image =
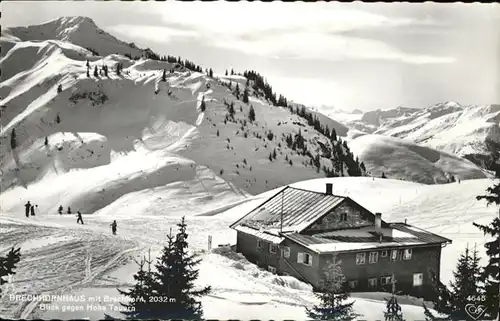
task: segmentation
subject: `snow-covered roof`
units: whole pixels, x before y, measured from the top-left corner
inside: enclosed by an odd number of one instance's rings
[[[368,227],[356,229],[347,229],[321,233],[317,233],[312,235],[304,235],[297,233],[284,234],[285,237],[317,253],[324,253],[350,251],[376,248],[397,247],[403,247],[428,244],[438,244],[452,241],[440,236],[403,223],[392,223],[389,228],[383,228],[378,231],[382,234],[382,241],[380,241],[380,236],[375,233],[375,227]]]
[[[266,232],[257,230],[256,229],[240,225],[235,227],[235,230],[248,234],[255,236],[259,238],[276,244],[280,244],[284,239],[284,237],[282,237],[276,236]]]
[[[232,227],[243,225],[254,228],[258,230],[263,228],[267,231],[279,229],[285,232],[301,232],[331,210],[340,204],[346,197],[310,191],[293,187],[287,186],[279,192],[231,226]]]

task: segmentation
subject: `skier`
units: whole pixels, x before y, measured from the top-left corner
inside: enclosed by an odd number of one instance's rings
[[[77,213],[77,225],[80,221],[83,226],[84,223],[83,222],[82,215],[78,210]]]
[[[67,212],[67,214],[71,214],[71,209],[72,208],[68,207]]]
[[[35,216],[35,207],[33,204],[31,207],[31,216]]]
[[[25,214],[28,219],[29,217],[31,206],[30,201],[28,201],[25,205]]]
[[[115,219],[112,224],[110,226],[112,227],[112,231],[113,235],[116,235],[117,224]]]
[[[58,212],[61,216],[62,215],[63,207],[61,204],[60,207],[58,208]]]

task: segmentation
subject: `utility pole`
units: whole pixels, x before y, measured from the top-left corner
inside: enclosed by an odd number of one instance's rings
[[[284,198],[284,194],[285,190],[282,191],[281,206],[280,223],[280,233],[282,233],[283,223],[283,214]]]

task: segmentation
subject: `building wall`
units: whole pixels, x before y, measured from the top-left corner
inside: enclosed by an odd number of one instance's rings
[[[251,262],[265,269],[269,266],[275,267],[278,274],[286,274],[294,277],[298,279],[312,284],[316,284],[318,277],[317,271],[320,262],[318,254],[311,251],[289,240],[286,240],[278,246],[275,254],[269,252],[269,242],[262,240],[264,246],[261,250],[257,248],[257,237],[241,232],[237,232],[237,243],[236,250],[241,253]],[[312,258],[312,265],[308,266],[298,262],[298,252],[308,253]],[[281,251],[285,246],[290,248],[290,257],[286,258],[282,256]]]
[[[309,227],[304,233],[311,232],[323,231],[368,226],[374,225],[374,218],[373,214],[354,204],[348,201],[345,201],[334,209],[320,220]],[[340,221],[340,213],[345,213],[347,213],[347,221]]]
[[[342,269],[347,281],[358,280],[358,287],[350,290],[354,292],[379,291],[390,292],[393,285],[381,286],[381,277],[394,275],[396,280],[396,287],[397,291],[401,291],[405,294],[410,294],[415,296],[428,298],[432,297],[431,271],[435,272],[439,276],[441,250],[441,245],[429,247],[412,247],[412,256],[410,260],[402,260],[403,247],[398,249],[398,261],[390,261],[391,250],[389,249],[386,257],[381,257],[382,250],[377,250],[378,254],[378,263],[369,263],[369,253],[374,251],[368,250],[364,251],[336,254],[336,260],[342,260]],[[420,287],[413,287],[413,273],[423,273],[423,285]],[[320,255],[320,269],[326,266],[333,257],[333,255]],[[365,253],[365,264],[361,265],[356,265],[356,253]],[[368,287],[368,279],[377,277],[377,288],[373,289]]]

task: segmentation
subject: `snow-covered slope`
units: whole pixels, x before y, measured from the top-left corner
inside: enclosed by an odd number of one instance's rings
[[[434,148],[441,151],[457,155],[461,157],[488,153],[487,141],[500,143],[500,130],[499,126],[500,116],[500,105],[496,104],[477,106],[463,106],[455,102],[445,102],[423,109],[399,107],[395,109],[371,111],[363,114],[350,114],[334,113],[329,116],[342,122],[350,128],[359,132],[370,133],[408,139],[420,145]]]
[[[149,193],[149,189],[158,189],[159,195],[171,195],[166,189],[173,184],[196,181],[199,187],[205,189],[207,199],[217,199],[220,192],[236,196],[259,193],[283,184],[326,175],[311,164],[314,157],[323,152],[323,146],[331,146],[331,142],[289,109],[272,106],[250,90],[250,103],[239,101],[226,85],[227,79],[212,78],[202,73],[193,72],[175,63],[146,59],[132,60],[115,52],[124,52],[126,45],[100,29],[88,18],[58,18],[41,26],[8,29],[1,42],[14,44],[0,61],[5,66],[0,91],[2,110],[0,140],[3,146],[0,161],[2,175],[0,201],[4,212],[19,212],[27,199],[41,205],[42,211],[54,213],[60,205],[89,213],[95,212],[119,200],[130,198],[135,193]],[[297,136],[300,130],[309,154],[286,143],[285,135]],[[332,160],[321,157],[319,167],[333,168]],[[81,46],[88,46],[106,56],[95,56]],[[160,196],[151,198],[152,203],[165,204]],[[250,107],[255,111],[255,121],[249,121]],[[118,76],[115,68],[119,62],[124,68]],[[109,66],[108,76],[102,73],[101,66]],[[241,89],[247,80],[238,76]],[[229,104],[234,105],[234,115],[229,115]],[[140,205],[149,208],[155,205],[148,202]],[[202,100],[207,110],[201,110]],[[15,149],[11,149],[14,135]],[[163,69],[167,73],[163,82]]]
[[[368,172],[373,176],[380,177],[383,173],[390,178],[399,179],[429,184],[444,183],[448,182],[452,175],[458,180],[484,178],[488,177],[483,170],[473,163],[465,159],[427,147],[417,145],[411,141],[387,136],[366,134],[349,141],[351,149],[364,163]]]
[[[165,235],[179,220],[180,216],[170,216],[161,203],[157,208],[143,209],[132,216],[115,214],[116,207],[109,207],[102,210],[99,215],[83,215],[85,225],[77,225],[74,216],[42,213],[38,216],[27,219],[20,213],[0,214],[2,251],[13,244],[21,246],[23,256],[11,286],[4,286],[5,295],[0,302],[0,315],[11,318],[18,317],[29,319],[37,317],[62,319],[87,317],[93,320],[102,318],[104,313],[120,317],[118,302],[89,303],[97,309],[86,308],[90,298],[98,297],[112,299],[118,298],[117,287],[122,289],[132,284],[132,275],[138,268],[131,258],[147,255],[150,248],[152,258],[156,257],[165,241]],[[250,199],[241,198],[235,203],[223,196],[219,200],[231,208],[215,211],[202,202],[186,204],[186,197],[170,197],[169,208],[186,208],[190,249],[202,255],[198,285],[212,285],[212,293],[203,298],[205,319],[223,318],[247,320],[264,318],[305,320],[305,307],[316,302],[309,286],[290,277],[280,277],[258,268],[233,252],[225,249],[216,249],[207,253],[208,235],[213,237],[212,248],[222,244],[235,244],[236,233],[228,226],[278,191],[272,190]],[[371,211],[381,212],[384,220],[391,222],[400,222],[407,219],[408,223],[451,239],[453,243],[443,248],[441,263],[441,278],[446,285],[451,278],[457,259],[467,244],[475,244],[483,257],[485,237],[471,222],[486,224],[497,215],[497,209],[476,200],[475,196],[482,193],[491,184],[491,180],[471,180],[445,185],[427,185],[388,179],[352,177],[309,180],[292,184],[296,187],[323,192],[326,182],[333,183],[333,193],[349,196]],[[382,319],[387,294],[353,293],[355,311],[360,314],[359,320]],[[49,305],[56,308],[41,310],[37,302],[9,300],[9,295],[59,294],[76,296],[85,295],[86,301],[55,300]],[[424,320],[422,302],[414,298],[400,297],[405,320]],[[111,236],[108,225],[114,219],[118,219],[118,236]],[[136,194],[135,202],[150,202],[150,194]],[[183,196],[188,189],[180,183],[171,189]],[[205,193],[201,189],[192,191],[192,198],[202,197]],[[74,306],[73,310],[67,310],[62,306]],[[38,191],[44,196],[50,190]],[[150,215],[152,211],[162,215]]]

